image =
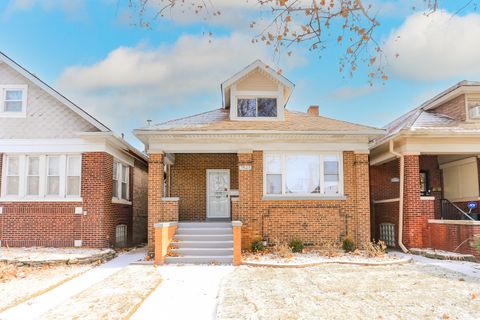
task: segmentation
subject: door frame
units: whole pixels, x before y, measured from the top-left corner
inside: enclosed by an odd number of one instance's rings
[[[221,219],[230,218],[231,216],[230,195],[230,188],[231,180],[230,169],[206,169],[206,218],[210,219],[214,219],[216,218]],[[209,174],[212,173],[216,173],[214,172],[220,173],[218,172],[227,173],[228,175],[228,194],[227,192],[228,198],[227,215],[223,217],[209,217],[209,206],[210,202],[209,197]]]

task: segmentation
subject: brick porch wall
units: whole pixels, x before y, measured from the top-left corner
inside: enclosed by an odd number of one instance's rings
[[[480,225],[473,226],[473,225],[440,224],[435,223],[429,223],[429,226],[427,236],[427,247],[449,251],[455,251],[459,253],[470,254],[474,255],[479,262],[480,260],[480,251],[473,247],[473,243],[472,242],[475,235],[480,235]]]
[[[256,238],[266,236],[273,242],[277,241],[282,242],[298,238],[309,244],[322,244],[340,241],[341,237],[348,233],[361,246],[366,244],[370,237],[368,171],[368,156],[364,154],[355,154],[351,152],[344,152],[344,190],[347,200],[263,200],[263,151],[255,151],[251,153],[242,153],[238,155],[239,165],[251,166],[252,170],[239,170],[239,183],[240,197],[238,205],[238,218],[243,222],[242,231],[242,248],[249,248],[252,241]]]
[[[82,240],[83,247],[109,247],[115,244],[115,229],[118,224],[126,224],[127,226],[129,240],[131,240],[132,230],[132,209],[130,205],[124,205],[112,204],[112,193],[113,157],[106,153],[100,152],[82,153],[82,186],[81,191],[83,202],[2,202],[3,212],[0,216],[0,238],[2,245],[15,246],[73,246],[73,240]],[[75,207],[82,207],[86,215],[75,215]],[[0,155],[0,171],[2,155]]]
[[[221,153],[207,154],[199,153],[185,154],[180,153],[175,155],[175,162],[172,167],[171,192],[171,197],[179,197],[179,220],[184,221],[204,221],[206,218],[206,169],[230,169],[230,189],[238,189],[238,177],[237,154]]]

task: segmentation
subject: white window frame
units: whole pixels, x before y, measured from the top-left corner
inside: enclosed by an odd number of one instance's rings
[[[31,197],[35,198],[40,196],[42,188],[41,189],[42,179],[41,180],[42,172],[42,165],[40,156],[36,155],[27,155],[25,159],[26,159],[25,168],[25,178],[26,176],[25,183],[25,196],[27,197]],[[32,195],[28,194],[29,182],[29,177],[38,177],[39,182],[38,183],[38,194],[34,195]],[[38,175],[30,175],[29,172],[29,159],[32,158],[38,158],[39,162]]]
[[[277,119],[279,116],[279,105],[278,107],[279,100],[277,96],[275,95],[264,95],[258,96],[260,95],[248,96],[244,96],[238,95],[240,96],[236,96],[235,100],[236,112],[236,116],[237,118],[246,119],[260,119],[264,120],[273,119]],[[277,113],[275,117],[259,117],[258,114],[258,99],[275,99],[276,103]],[[238,100],[240,99],[244,99],[251,100],[255,99],[256,101],[256,115],[252,117],[244,117],[238,116]]]
[[[112,203],[128,204],[132,204],[130,197],[130,176],[131,166],[125,163],[115,159],[113,163],[114,166],[117,166],[117,197],[114,196],[113,191],[113,173],[112,176]],[[126,182],[126,200],[122,196],[122,184]],[[125,167],[127,171],[126,174],[126,181],[124,182],[122,178],[123,174],[123,167]]]
[[[67,198],[78,197],[77,195],[68,195],[68,178],[71,177],[79,177],[79,189],[78,189],[81,196],[82,180],[82,159],[81,155],[67,155],[66,160],[66,164],[65,183],[65,195]],[[78,176],[76,175],[69,175],[70,159],[72,158],[79,158],[80,162],[80,172]]]
[[[273,152],[275,151],[264,152],[263,157],[263,194],[265,198],[311,198],[316,199],[329,198],[327,199],[335,198],[344,199],[344,183],[343,160],[343,152],[321,152],[301,151],[283,152],[285,151]],[[285,193],[285,184],[286,170],[285,159],[287,155],[316,155],[320,157],[320,168],[319,172],[320,176],[320,187],[321,193]],[[266,162],[265,160],[268,155],[279,155],[280,157],[281,190],[281,194],[271,194],[267,193],[266,174]],[[339,177],[338,186],[338,194],[324,194],[324,156],[338,156],[338,173]]]
[[[230,119],[237,121],[283,121],[284,119],[285,104],[284,97],[284,87],[280,85],[277,90],[267,91],[253,91],[237,90],[236,86],[234,83],[231,88],[230,95]],[[277,98],[277,117],[238,117],[237,102],[239,98],[251,99],[256,98]]]
[[[12,198],[17,197],[21,195],[22,174],[22,158],[17,155],[11,155],[9,156],[5,155],[3,159],[2,186],[2,194],[5,194],[6,197],[10,197]],[[17,194],[7,194],[7,190],[8,182],[9,177],[18,177],[18,185]],[[8,169],[9,167],[10,158],[14,158],[12,157],[18,158],[18,174],[16,175],[11,175]]]
[[[80,187],[80,194],[78,195],[66,196],[67,159],[71,156],[79,156],[82,164],[82,154],[45,154],[35,153],[21,154],[11,153],[3,155],[2,178],[0,198],[0,201],[21,202],[82,202],[83,200],[81,196],[81,184]],[[19,195],[7,195],[6,192],[7,181],[6,180],[7,170],[6,166],[8,157],[19,157],[20,170]],[[59,195],[47,195],[48,156],[56,156],[60,157],[60,168]],[[28,157],[39,157],[39,195],[27,195],[28,163]],[[80,173],[80,185],[82,177],[81,172]]]
[[[27,101],[28,89],[28,85],[0,85],[0,117],[11,118],[26,118]],[[21,112],[9,112],[5,111],[6,92],[10,90],[15,90],[22,91],[22,108]]]

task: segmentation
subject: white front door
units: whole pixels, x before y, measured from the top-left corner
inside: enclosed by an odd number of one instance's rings
[[[230,185],[230,171],[227,169],[207,169],[207,218],[230,218],[230,197],[229,193]]]

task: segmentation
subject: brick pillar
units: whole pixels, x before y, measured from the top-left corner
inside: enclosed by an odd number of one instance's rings
[[[258,168],[254,167],[253,153],[238,153],[239,177],[238,175],[239,183],[239,189],[238,212],[236,219],[240,220],[243,224],[242,230],[242,248],[249,248],[252,241],[256,238],[261,236],[261,217],[257,217],[255,213],[259,211],[252,208],[255,206],[254,199],[254,171],[258,170]]]
[[[355,154],[354,168],[355,172],[356,202],[357,242],[362,247],[370,242],[370,206],[369,183],[369,167],[368,154]]]
[[[425,211],[422,205],[420,197],[420,179],[419,175],[420,171],[418,155],[404,155],[404,193],[403,216],[403,241],[407,248],[419,248],[423,247],[423,234],[427,227],[427,222],[430,217],[430,213]]]
[[[163,167],[164,161],[164,153],[155,153],[149,155],[148,182],[148,251],[153,253],[154,247],[154,223],[161,221],[161,215],[163,191],[163,183],[164,171]]]

